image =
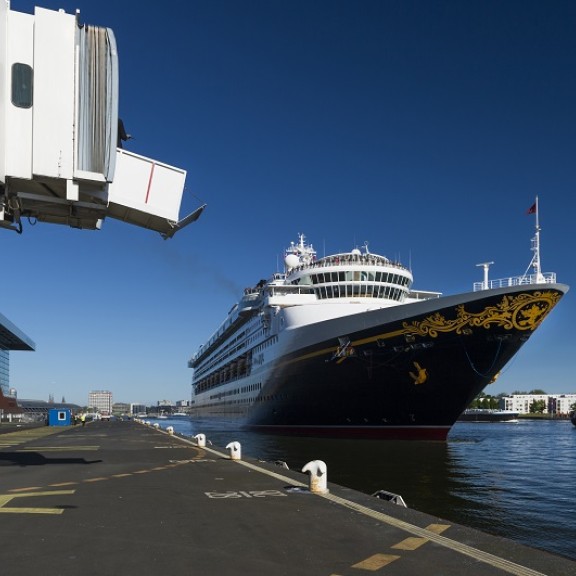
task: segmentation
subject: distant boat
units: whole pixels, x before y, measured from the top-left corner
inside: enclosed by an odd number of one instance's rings
[[[177,412],[171,415],[172,418],[184,418],[189,416],[187,413]]]
[[[487,409],[467,409],[462,413],[458,419],[459,421],[474,422],[517,422],[518,420],[519,412],[509,410]]]

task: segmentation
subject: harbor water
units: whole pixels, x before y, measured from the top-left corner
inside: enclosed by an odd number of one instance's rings
[[[323,439],[266,435],[240,430],[231,422],[176,418],[160,421],[163,428],[169,425],[177,432],[191,437],[202,432],[213,445],[222,448],[232,441],[240,442],[243,455],[267,461],[283,461],[292,469],[300,470],[308,461],[318,459],[327,462],[329,481],[371,494],[381,489],[400,494],[409,507],[453,522],[472,527],[576,560],[576,491],[574,487],[574,474],[576,463],[576,428],[568,420],[521,420],[516,423],[457,423],[450,432],[447,443],[430,442]]]

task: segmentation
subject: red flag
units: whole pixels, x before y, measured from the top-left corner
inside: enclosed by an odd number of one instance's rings
[[[536,203],[535,203],[527,210],[527,214],[535,214],[536,212]]]

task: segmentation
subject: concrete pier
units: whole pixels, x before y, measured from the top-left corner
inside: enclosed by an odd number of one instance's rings
[[[425,575],[436,576],[489,575],[564,576],[576,573],[576,562],[436,518],[329,483],[326,489],[311,493],[308,474],[245,458],[234,458],[225,448],[201,447],[195,439],[185,439],[167,431],[132,422],[97,422],[68,428],[0,429],[0,570],[9,576],[39,574],[49,576],[108,575],[245,575],[360,576],[369,572],[389,576]]]

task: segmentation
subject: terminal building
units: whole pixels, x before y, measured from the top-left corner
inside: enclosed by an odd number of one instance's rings
[[[9,353],[13,350],[24,351],[35,351],[35,343],[25,334],[0,313],[0,418],[5,414],[19,412],[18,405],[15,396],[10,391]]]

